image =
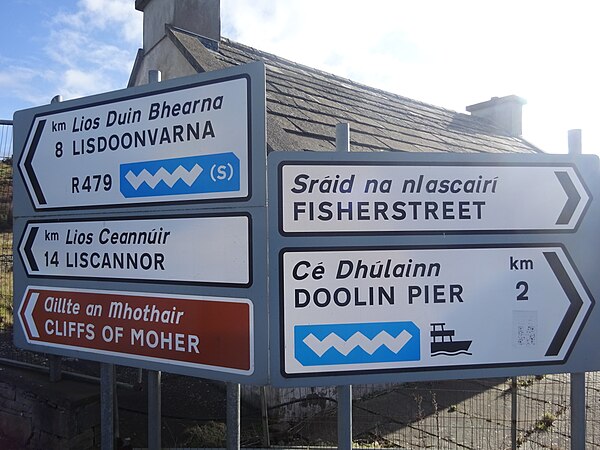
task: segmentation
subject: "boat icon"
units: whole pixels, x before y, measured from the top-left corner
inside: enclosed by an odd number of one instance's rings
[[[468,351],[472,342],[471,340],[464,340],[458,341],[454,340],[455,330],[446,330],[445,327],[446,323],[431,323],[432,330],[431,330],[430,334],[432,338],[431,347],[431,356],[440,356],[438,355],[455,356],[460,354],[473,355]]]

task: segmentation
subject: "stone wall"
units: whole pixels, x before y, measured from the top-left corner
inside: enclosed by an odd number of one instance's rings
[[[20,449],[92,449],[100,447],[100,394],[98,385],[66,380],[50,384],[47,374],[31,371],[0,366],[0,435],[9,439]]]

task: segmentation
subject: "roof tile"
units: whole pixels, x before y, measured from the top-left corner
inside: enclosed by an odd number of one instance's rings
[[[188,59],[193,60],[194,67],[215,67],[242,64],[257,60],[263,61],[266,66],[266,83],[268,151],[294,150],[335,151],[335,124],[348,121],[351,131],[351,147],[353,151],[466,152],[541,152],[538,148],[523,139],[512,137],[486,120],[421,102],[388,92],[369,87],[338,76],[332,75],[223,38],[217,52],[199,48],[200,44],[179,30],[170,34],[176,45]]]

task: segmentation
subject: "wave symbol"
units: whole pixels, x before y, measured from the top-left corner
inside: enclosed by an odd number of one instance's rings
[[[433,357],[441,355],[449,356],[466,355],[472,355],[472,353],[471,352],[463,351],[449,352],[441,351],[437,351],[439,352],[432,353],[431,356]]]
[[[181,165],[179,166],[171,173],[162,167],[153,175],[144,168],[137,176],[131,170],[125,175],[125,179],[130,183],[132,187],[136,190],[145,182],[152,190],[162,181],[172,188],[179,180],[183,180],[190,188],[194,182],[198,179],[203,170],[197,163],[189,171]]]
[[[385,346],[394,353],[398,353],[410,340],[412,336],[408,331],[402,330],[400,334],[395,338],[385,331],[382,331],[372,339],[370,339],[360,332],[354,333],[348,340],[344,340],[334,333],[330,334],[321,341],[312,333],[305,337],[303,341],[306,345],[320,357],[332,347],[346,357],[355,347],[359,347],[370,355],[371,355],[381,347]]]

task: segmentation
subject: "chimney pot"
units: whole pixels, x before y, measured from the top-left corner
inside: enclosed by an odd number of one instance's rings
[[[526,100],[515,95],[511,95],[503,97],[493,97],[488,101],[483,102],[467,106],[466,109],[472,116],[484,118],[491,121],[497,126],[508,132],[511,136],[518,137],[522,136],[522,106],[526,104]]]

